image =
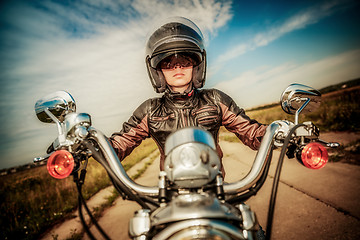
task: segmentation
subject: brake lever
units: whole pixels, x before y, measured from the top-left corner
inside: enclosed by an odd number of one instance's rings
[[[327,147],[334,148],[336,148],[340,146],[340,144],[336,142],[327,142],[323,140],[319,139],[317,141],[323,144]]]
[[[51,155],[51,153],[48,153],[48,154],[42,157],[35,157],[33,160],[34,163],[37,163],[42,162],[48,159]]]

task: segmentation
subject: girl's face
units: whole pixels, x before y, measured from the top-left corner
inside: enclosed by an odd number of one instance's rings
[[[165,59],[160,63],[160,67],[164,75],[165,79],[167,83],[174,92],[178,92],[182,93],[188,88],[190,83],[192,79],[192,74],[194,62],[192,59],[186,56],[182,56],[181,54],[177,54],[169,57]]]

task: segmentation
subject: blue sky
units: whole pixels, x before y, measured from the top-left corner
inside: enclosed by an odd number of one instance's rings
[[[45,0],[33,1],[10,0],[0,3],[0,79],[1,83],[0,98],[0,169],[31,162],[33,157],[44,155],[46,148],[56,137],[57,131],[54,125],[40,123],[33,112],[36,100],[49,93],[59,90],[68,90],[77,102],[77,110],[92,115],[93,125],[108,135],[120,129],[123,122],[128,119],[134,109],[147,98],[156,96],[147,77],[144,61],[144,50],[147,34],[157,21],[173,16],[182,16],[190,18],[199,26],[205,36],[208,59],[208,73],[205,87],[219,89],[229,94],[241,107],[248,108],[277,101],[288,84],[295,82],[309,85],[318,88],[360,77],[360,52],[359,3],[350,0],[334,1],[217,1],[184,0],[180,1],[142,0],[130,1],[126,0],[58,1]]]

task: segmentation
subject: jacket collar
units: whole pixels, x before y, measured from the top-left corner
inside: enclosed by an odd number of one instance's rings
[[[196,90],[191,84],[187,90],[184,93],[174,92],[169,89],[165,92],[164,97],[166,101],[168,104],[173,106],[179,108],[193,107],[195,105],[194,100],[196,94]]]

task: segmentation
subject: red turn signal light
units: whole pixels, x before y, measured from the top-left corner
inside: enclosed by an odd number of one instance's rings
[[[47,169],[50,175],[55,178],[60,179],[66,178],[67,177],[72,173],[74,166],[74,159],[71,153],[65,150],[59,150],[55,152],[49,157],[47,164]]]
[[[320,144],[315,142],[307,144],[302,151],[301,156],[302,161],[304,165],[308,168],[315,169],[319,169],[325,166],[325,165],[328,161],[328,154],[326,148]]]

